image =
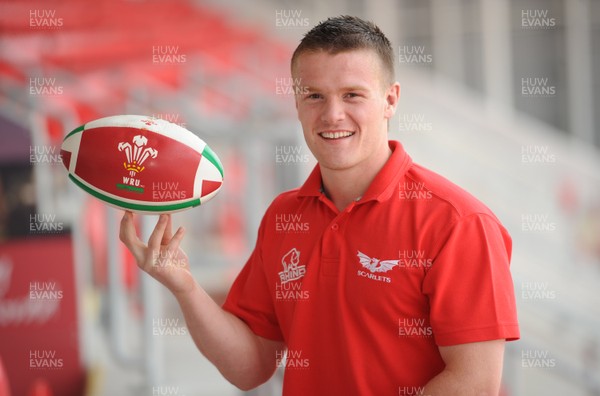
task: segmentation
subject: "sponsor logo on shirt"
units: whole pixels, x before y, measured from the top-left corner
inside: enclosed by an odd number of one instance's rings
[[[295,248],[293,248],[283,256],[281,260],[283,268],[283,271],[279,272],[279,276],[282,284],[285,283],[302,278],[306,272],[306,266],[302,265],[299,265],[300,261],[300,252]]]
[[[391,283],[391,278],[387,276],[379,275],[381,273],[386,273],[392,269],[397,266],[400,260],[381,260],[376,258],[372,258],[361,252],[357,250],[357,255],[359,262],[361,266],[369,271],[362,270],[358,270],[357,274],[363,277],[382,282]]]

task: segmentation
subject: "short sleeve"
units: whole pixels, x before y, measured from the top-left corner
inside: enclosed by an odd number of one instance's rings
[[[459,219],[450,230],[424,279],[423,292],[428,296],[430,307],[430,321],[436,342],[439,346],[445,346],[498,339],[515,340],[520,337],[517,317],[514,288],[509,268],[512,244],[511,239],[504,227],[492,216],[485,214],[473,214]]]
[[[238,317],[246,323],[255,334],[264,338],[281,341],[283,338],[277,319],[271,294],[268,286],[267,279],[261,252],[262,248],[264,219],[259,230],[259,234],[255,248],[250,257],[234,282],[223,305],[223,309]]]

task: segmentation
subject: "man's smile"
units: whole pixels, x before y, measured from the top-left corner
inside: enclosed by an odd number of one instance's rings
[[[354,135],[355,133],[356,132],[341,130],[337,130],[335,131],[326,131],[318,133],[322,138],[330,140],[341,139],[349,137]]]

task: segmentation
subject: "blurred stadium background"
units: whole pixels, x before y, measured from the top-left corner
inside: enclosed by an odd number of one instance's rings
[[[122,213],[93,200],[68,182],[58,155],[62,137],[77,126],[96,118],[118,114],[144,114],[181,124],[205,139],[223,159],[226,177],[224,190],[206,206],[175,215],[175,222],[188,228],[184,246],[198,281],[220,302],[252,248],[261,215],[275,194],[301,184],[314,164],[295,117],[288,61],[302,33],[328,16],[351,14],[372,20],[388,34],[397,53],[397,77],[403,87],[399,110],[390,126],[390,137],[402,141],[414,160],[450,178],[488,204],[510,231],[514,242],[512,266],[523,339],[507,345],[502,395],[600,395],[600,87],[600,0],[388,0],[274,1],[101,0],[90,2],[71,0],[2,0],[0,4],[0,356],[5,374],[0,369],[0,396],[241,395],[195,349],[176,304],[165,290],[139,271],[118,240],[118,222]],[[281,371],[272,380],[249,395],[280,395]],[[146,238],[156,219],[150,216],[138,219],[141,232]]]

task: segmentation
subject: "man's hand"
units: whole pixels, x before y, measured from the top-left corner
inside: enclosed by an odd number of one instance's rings
[[[180,226],[174,236],[172,232],[171,215],[164,214],[160,216],[158,222],[149,239],[147,245],[138,238],[134,224],[132,212],[126,211],[121,221],[120,232],[120,240],[124,243],[134,256],[140,268],[164,285],[175,295],[185,294],[193,290],[196,282],[190,272],[188,259],[184,251],[179,247],[184,235],[184,229]]]

